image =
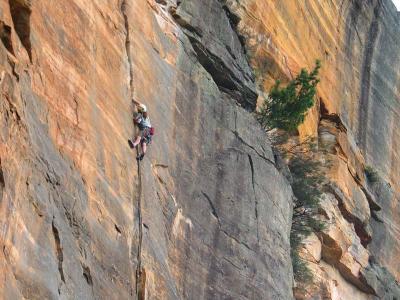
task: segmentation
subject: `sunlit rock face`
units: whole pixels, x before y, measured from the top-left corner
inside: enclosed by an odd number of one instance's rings
[[[326,171],[331,183],[325,198],[323,208],[329,227],[319,239],[322,244],[322,261],[317,263],[311,259],[316,276],[323,285],[309,293],[308,297],[320,297],[324,295],[329,299],[367,299],[371,298],[394,299],[399,297],[400,246],[398,239],[400,224],[399,148],[400,134],[398,117],[400,111],[399,90],[399,75],[400,53],[398,49],[400,34],[399,16],[391,1],[263,1],[251,0],[245,1],[226,0],[227,4],[240,20],[238,27],[245,40],[251,63],[257,75],[257,88],[267,91],[276,79],[289,80],[303,67],[311,69],[316,59],[320,59],[323,66],[320,73],[321,80],[318,90],[319,104],[310,111],[306,121],[299,129],[300,137],[317,136],[321,147],[329,147],[329,152],[325,158],[331,165]],[[372,183],[366,179],[364,171],[365,166],[370,166],[379,173],[379,181]],[[323,247],[326,240],[335,248]],[[315,258],[315,246],[310,249]]]
[[[0,2],[0,62],[1,113],[0,124],[0,196],[1,252],[0,299],[131,299],[137,296],[143,299],[291,299],[293,282],[289,246],[292,194],[290,185],[275,167],[275,159],[267,137],[252,115],[257,99],[255,75],[246,55],[243,41],[237,34],[228,9],[217,1],[105,1],[101,0],[41,1],[4,0]],[[133,134],[131,95],[147,105],[156,133],[148,154],[138,168],[135,158],[136,152],[129,149],[127,141]]]
[[[390,0],[347,1],[193,0],[54,1],[4,0],[0,2],[0,226],[0,299],[243,299],[399,299],[400,261],[399,230],[400,226],[399,195],[400,149],[399,96],[400,35],[398,15]],[[314,274],[315,282],[305,290],[293,282],[289,240],[293,197],[290,184],[280,172],[270,143],[252,114],[277,78],[287,83],[302,67],[312,68],[316,59],[322,60],[317,103],[299,129],[300,140],[310,135],[318,138],[326,175],[330,179],[321,204],[321,217],[326,220],[326,230],[308,238],[302,251]],[[136,132],[132,123],[131,95],[147,105],[156,134],[144,160],[138,165],[127,141]],[[365,176],[365,166],[371,166],[379,175],[373,182]]]

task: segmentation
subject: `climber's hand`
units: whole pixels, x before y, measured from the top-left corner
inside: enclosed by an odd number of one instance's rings
[[[137,101],[133,98],[132,97],[132,102],[136,105],[140,105],[140,102]]]

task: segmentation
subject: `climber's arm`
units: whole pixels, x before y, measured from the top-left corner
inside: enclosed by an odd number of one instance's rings
[[[133,98],[132,99],[133,104],[137,106],[141,105],[141,103],[137,101]]]

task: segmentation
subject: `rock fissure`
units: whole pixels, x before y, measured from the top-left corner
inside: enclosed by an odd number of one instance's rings
[[[136,278],[135,287],[136,292],[136,296],[138,300],[145,300],[145,270],[142,265],[142,254],[143,232],[142,207],[142,193],[143,195],[142,186],[142,182],[141,165],[138,159],[137,164],[138,181],[137,188],[137,206],[138,228],[138,235],[137,258],[137,265],[135,274]],[[137,146],[137,153],[139,156],[139,151]]]
[[[242,241],[241,241],[237,238],[229,233],[225,230],[221,228],[220,227],[221,232],[222,232],[229,238],[233,240],[238,244],[243,246],[249,250],[253,252],[257,252],[255,250],[251,248],[248,244]]]
[[[131,56],[131,49],[130,30],[129,21],[127,12],[128,0],[123,0],[121,4],[121,8],[120,8],[122,16],[123,16],[125,33],[125,47],[126,55],[129,67],[129,83],[130,97],[134,96],[133,95],[133,89],[134,91],[133,83],[134,71]]]
[[[250,154],[248,154],[248,157],[251,170],[251,175],[252,185],[254,196],[254,200],[255,202],[254,207],[256,224],[257,236],[257,240],[259,243],[259,227],[258,208],[258,200],[256,191],[255,172],[254,167],[253,160]]]
[[[239,240],[238,238],[234,236],[224,229],[223,229],[221,221],[218,215],[214,205],[211,199],[206,193],[202,192],[203,195],[206,199],[210,206],[212,215],[216,218],[218,225],[219,230],[226,236],[230,239],[235,241],[236,243],[241,245],[245,247],[250,250],[250,251],[255,252],[248,244],[244,242]]]
[[[31,8],[30,1],[10,0],[9,1],[10,10],[14,25],[15,30],[22,44],[26,50],[29,57],[31,64],[32,62],[32,47],[30,37],[31,28],[30,25],[30,19],[32,11]]]
[[[250,111],[254,110],[257,94],[248,88],[244,86],[243,87],[241,82],[231,70],[221,59],[213,54],[196,39],[189,35],[187,35],[192,46],[197,55],[198,61],[211,76],[221,92],[227,94],[234,99],[244,108]]]
[[[275,166],[275,162],[266,157],[262,154],[253,146],[252,146],[245,141],[239,134],[237,131],[235,131],[231,130],[232,133],[237,137],[239,141],[245,145],[250,148],[262,159],[271,164]]]
[[[173,7],[170,7],[169,11],[175,22],[183,28],[191,32],[201,38],[203,35],[203,33],[200,28],[197,28],[191,25],[178,15],[176,11],[177,8]]]
[[[215,207],[209,196],[204,192],[202,192],[203,195],[207,200],[211,208],[212,215],[216,218],[219,225],[220,226],[221,226],[219,217],[218,215]]]
[[[350,223],[354,225],[354,228],[357,235],[360,239],[361,244],[366,248],[369,243],[370,243],[372,238],[370,233],[366,230],[366,224],[365,224],[356,216],[349,211],[346,207],[344,203],[344,195],[340,190],[339,188],[332,185],[328,185],[328,190],[334,195],[338,202],[338,207],[343,217]]]
[[[246,46],[246,37],[239,33],[239,32],[237,28],[241,20],[240,16],[234,13],[228,6],[226,2],[226,0],[219,0],[222,5],[222,7],[228,19],[232,29],[238,38],[242,47],[243,53],[247,55]]]
[[[58,269],[60,276],[62,282],[65,283],[65,277],[63,269],[63,262],[64,258],[63,251],[61,243],[59,232],[55,224],[55,220],[53,218],[52,225],[52,230],[55,243],[56,255],[56,256],[58,263]],[[59,291],[60,293],[60,289],[59,287]]]
[[[138,236],[137,255],[136,262],[137,264],[135,272],[135,290],[137,299],[140,300],[145,299],[145,279],[146,281],[145,271],[142,265],[142,254],[143,232],[142,207],[142,182],[141,165],[139,160],[137,160],[137,172],[138,176],[136,204],[137,204],[138,230]],[[125,44],[127,58],[129,66],[129,83],[130,97],[132,97],[134,89],[133,84],[133,76],[134,72],[132,60],[131,55],[131,51],[130,28],[129,21],[127,9],[128,4],[127,0],[123,0],[121,4],[121,12],[123,16],[126,35]],[[138,156],[139,154],[139,149],[137,145],[136,150]],[[133,200],[132,202],[133,207],[135,206]]]
[[[14,50],[13,44],[12,43],[11,34],[12,28],[0,20],[0,38],[3,44],[10,54],[15,55]]]
[[[5,187],[5,182],[3,170],[1,158],[0,156],[0,204],[2,203],[3,195]]]
[[[378,0],[375,6],[373,14],[373,19],[370,25],[367,36],[366,46],[365,50],[361,76],[361,93],[360,98],[359,109],[358,113],[360,122],[358,130],[358,141],[363,151],[366,151],[367,143],[367,135],[368,123],[370,107],[370,95],[373,72],[372,65],[374,57],[375,49],[380,28],[379,23],[379,19],[382,9],[382,3]]]
[[[90,269],[89,267],[82,263],[81,265],[82,269],[82,274],[86,282],[89,286],[93,286],[93,280]]]

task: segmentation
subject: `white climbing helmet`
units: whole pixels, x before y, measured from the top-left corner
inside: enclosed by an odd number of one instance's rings
[[[147,112],[147,108],[144,104],[140,104],[139,106],[138,104],[138,108],[139,112]]]

